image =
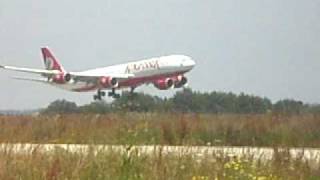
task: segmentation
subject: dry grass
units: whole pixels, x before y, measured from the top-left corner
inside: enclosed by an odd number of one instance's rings
[[[278,147],[283,146],[320,147],[320,132],[318,128],[320,124],[320,117],[313,115],[289,116],[271,115],[220,115],[198,114],[149,114],[129,113],[127,114],[87,115],[23,116],[0,116],[0,142],[5,143],[63,143],[86,144],[131,144],[138,145],[147,144],[190,145],[223,145],[268,146]],[[318,161],[312,164],[298,157],[292,157],[286,152],[275,152],[273,158],[268,160],[262,159],[254,159],[249,154],[244,157],[230,157],[222,153],[207,154],[200,158],[191,154],[180,153],[176,154],[166,154],[161,151],[156,151],[150,154],[143,154],[137,149],[128,149],[123,153],[111,150],[98,152],[94,151],[85,154],[68,152],[62,149],[56,149],[48,154],[35,150],[29,153],[14,153],[9,147],[7,151],[0,151],[0,179],[46,179],[50,180],[63,179],[146,179],[189,179],[194,180],[229,179],[320,179],[320,165]]]
[[[50,180],[61,179],[118,179],[122,180],[133,179],[157,179],[161,180],[188,179],[194,180],[225,179],[250,179],[254,180],[259,179],[270,179],[274,180],[279,179],[320,179],[319,163],[312,166],[306,161],[296,158],[291,157],[285,152],[276,155],[270,160],[259,159],[253,160],[250,154],[243,157],[230,157],[222,153],[217,153],[207,154],[202,157],[194,156],[183,151],[176,154],[165,153],[161,150],[148,154],[141,153],[139,149],[129,148],[124,152],[110,150],[97,152],[93,149],[87,153],[72,153],[62,149],[55,149],[54,151],[45,153],[33,150],[31,153],[15,153],[12,151],[0,151],[0,179],[46,179]]]
[[[264,115],[220,115],[198,114],[172,114],[129,113],[125,114],[118,114],[96,115],[92,114],[72,115],[36,116],[0,116],[0,142],[4,143],[8,142],[17,143],[62,143],[85,144],[132,144],[136,145],[151,144],[174,145],[221,145],[244,146],[269,146],[298,147],[320,147],[320,116],[314,115],[286,116],[268,114]]]

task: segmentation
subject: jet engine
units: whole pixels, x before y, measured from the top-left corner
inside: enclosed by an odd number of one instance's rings
[[[103,88],[114,88],[118,87],[118,83],[119,84],[117,79],[112,77],[101,77],[98,82],[99,86]]]
[[[183,87],[188,83],[188,79],[186,77],[182,76],[178,76],[176,81],[175,82],[174,86],[175,88],[179,88]]]
[[[163,78],[165,79],[160,79],[154,82],[154,86],[160,90],[166,90],[172,88],[174,84],[174,81],[170,78]]]
[[[52,77],[52,81],[59,84],[63,84],[70,81],[71,79],[71,75],[68,73],[63,73],[55,75]]]

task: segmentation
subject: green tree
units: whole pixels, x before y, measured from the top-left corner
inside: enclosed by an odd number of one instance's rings
[[[303,102],[289,99],[284,99],[286,100],[281,100],[275,103],[273,107],[273,111],[277,113],[292,114],[300,114],[304,111],[306,106],[304,106]]]
[[[66,113],[74,113],[78,112],[78,109],[76,103],[68,101],[63,99],[64,100],[57,100],[49,104],[49,105],[42,113],[48,114],[55,113],[63,114]]]
[[[112,111],[113,110],[110,104],[105,101],[97,101],[93,102],[89,104],[79,107],[79,111],[83,113],[91,113],[104,114]]]
[[[142,93],[137,93],[131,94],[128,92],[123,92],[121,97],[118,99],[114,100],[113,104],[112,102],[112,107],[118,110],[135,111],[139,112],[143,112],[156,111],[157,107],[159,107],[159,104],[163,104],[163,100],[161,98]]]
[[[188,112],[193,110],[193,93],[191,89],[187,88],[181,91],[177,92],[173,97],[172,99],[173,103],[173,109],[177,111]]]

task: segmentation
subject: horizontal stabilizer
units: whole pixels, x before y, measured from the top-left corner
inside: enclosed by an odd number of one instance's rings
[[[18,77],[10,77],[17,80],[31,81],[34,82],[48,83],[49,82],[45,79],[36,79],[32,78]]]

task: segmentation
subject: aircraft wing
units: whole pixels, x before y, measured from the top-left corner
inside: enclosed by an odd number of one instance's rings
[[[60,74],[61,73],[57,70],[50,70],[38,69],[26,68],[11,66],[4,66],[0,65],[0,68],[14,71],[24,72],[28,73],[39,74],[44,76],[48,76]]]
[[[102,77],[112,77],[118,79],[128,79],[135,76],[133,74],[119,73],[110,73],[92,72],[72,72],[68,73],[73,79],[81,81],[94,81]],[[49,70],[39,69],[27,68],[11,66],[4,66],[0,65],[0,69],[12,70],[13,71],[23,72],[37,74],[47,77],[49,77],[55,75],[60,75],[61,73],[61,71],[57,70]]]

